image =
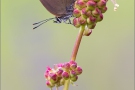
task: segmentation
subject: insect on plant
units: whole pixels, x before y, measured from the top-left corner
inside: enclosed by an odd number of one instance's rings
[[[55,24],[56,23],[61,23],[63,22],[67,24],[72,24],[71,20],[69,19],[72,17],[74,17],[73,21],[73,25],[77,28],[80,28],[78,35],[75,42],[74,47],[72,52],[71,57],[69,62],[56,64],[55,63],[54,68],[47,67],[47,69],[44,74],[44,76],[46,80],[46,85],[52,90],[53,87],[56,87],[56,90],[58,90],[58,87],[63,86],[64,84],[64,86],[63,90],[68,90],[70,84],[74,85],[73,82],[76,82],[78,79],[78,75],[80,75],[83,71],[81,67],[79,66],[78,66],[77,62],[75,62],[79,47],[81,40],[83,36],[87,36],[91,35],[93,29],[95,28],[96,24],[102,21],[104,17],[103,17],[105,12],[107,11],[107,5],[108,0],[40,0],[40,1],[47,10],[55,16],[54,18],[50,18],[45,20],[43,20],[37,23],[32,24],[34,25],[38,25],[32,29],[35,29],[48,21],[53,20]],[[114,11],[116,11],[119,6],[116,2],[116,0],[110,0],[113,2],[114,6]]]

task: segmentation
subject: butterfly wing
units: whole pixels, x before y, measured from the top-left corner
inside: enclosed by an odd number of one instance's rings
[[[66,14],[66,5],[65,1],[67,0],[40,0],[44,7],[51,13],[58,17],[62,16]]]
[[[65,0],[66,4],[66,7],[68,7],[76,1],[77,0]]]

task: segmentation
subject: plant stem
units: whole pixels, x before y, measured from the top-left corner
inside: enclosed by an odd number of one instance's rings
[[[76,59],[77,54],[80,44],[83,34],[84,30],[85,30],[85,26],[82,25],[80,28],[79,33],[76,39],[76,41],[74,45],[73,52],[72,50],[71,60],[75,61]],[[69,86],[70,80],[66,80],[64,85],[64,89],[62,90],[68,90]]]
[[[76,40],[72,53],[71,58],[71,60],[75,61],[77,54],[80,44],[83,34],[84,30],[85,30],[85,26],[81,26],[80,31],[79,29],[79,33]]]

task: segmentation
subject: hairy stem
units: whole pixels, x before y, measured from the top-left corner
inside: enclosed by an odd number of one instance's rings
[[[79,33],[76,39],[76,41],[74,45],[73,52],[72,50],[71,60],[75,61],[76,59],[77,54],[80,44],[83,34],[84,30],[85,30],[85,26],[82,25],[79,31]],[[68,90],[69,86],[70,80],[66,80],[64,85],[64,89],[62,90]]]

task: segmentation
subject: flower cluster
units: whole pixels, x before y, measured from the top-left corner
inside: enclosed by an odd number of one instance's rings
[[[78,77],[78,74],[79,76],[82,72],[82,68],[79,66],[76,65],[78,64],[74,61],[69,61],[71,62],[63,63],[62,63],[54,65],[54,68],[47,67],[47,69],[44,75],[47,81],[46,80],[46,85],[51,88],[55,86],[58,87],[64,85],[66,79],[67,80],[71,80],[69,81],[73,82],[77,81]]]
[[[102,21],[103,19],[103,14],[101,13],[105,13],[107,10],[106,4],[108,0],[76,0],[74,7],[73,15],[77,18],[74,18],[73,22],[74,26],[78,28],[82,25],[84,25],[89,29],[94,29],[96,25],[96,23]]]

